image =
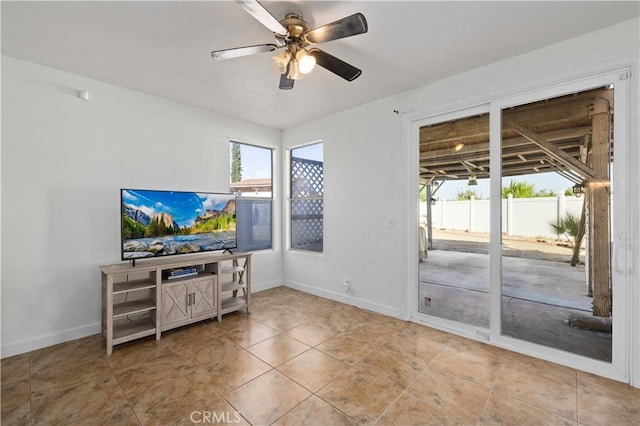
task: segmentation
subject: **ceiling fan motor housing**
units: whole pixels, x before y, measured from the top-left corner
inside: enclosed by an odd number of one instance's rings
[[[304,38],[305,33],[309,31],[311,27],[303,18],[301,15],[294,13],[288,13],[285,17],[280,23],[287,29],[288,33],[288,38],[289,40],[298,44],[304,44],[308,41]]]

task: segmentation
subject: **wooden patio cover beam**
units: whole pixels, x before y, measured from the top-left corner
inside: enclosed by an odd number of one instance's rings
[[[519,125],[512,121],[505,121],[504,128],[509,128],[514,130],[521,135],[540,147],[545,153],[567,167],[574,170],[586,179],[600,179],[598,177],[592,168],[574,158],[539,136],[539,135],[527,128]]]

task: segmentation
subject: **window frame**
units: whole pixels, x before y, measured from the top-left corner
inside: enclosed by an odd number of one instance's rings
[[[291,147],[288,150],[288,186],[288,226],[289,230],[288,247],[289,251],[294,251],[319,255],[324,254],[324,145],[323,141],[316,141]],[[322,149],[322,193],[319,195],[297,196],[294,195],[293,169],[294,153],[297,150],[315,145],[320,145]],[[294,217],[293,213],[294,209],[294,203],[297,201],[321,201],[322,205],[322,213],[321,222],[322,226],[321,237],[322,250],[313,250],[294,246]]]
[[[263,251],[274,251],[274,192],[274,161],[276,148],[257,144],[244,142],[234,139],[229,139],[229,178],[230,192],[236,193],[236,209],[238,209],[239,202],[255,202],[253,201],[263,202],[268,201],[270,204],[269,208],[270,212],[269,237],[270,242],[269,247],[263,247],[253,248],[249,244],[245,250],[238,239],[237,249],[250,252]],[[269,152],[270,156],[269,166],[271,186],[268,196],[244,196],[242,191],[233,190],[231,179],[231,165],[232,161],[231,156],[231,151],[234,144],[248,146],[254,148],[264,149]]]

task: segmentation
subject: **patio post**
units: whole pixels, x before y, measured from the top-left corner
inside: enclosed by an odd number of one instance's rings
[[[469,221],[468,226],[469,232],[473,232],[474,230],[475,214],[475,196],[471,195],[469,201]]]
[[[507,197],[507,207],[506,211],[507,221],[507,235],[512,235],[513,233],[513,215],[514,217],[513,210],[513,196],[510,192]]]
[[[590,245],[592,249],[589,254],[590,258],[590,280],[593,284],[593,316],[609,317],[611,313],[610,268],[610,234],[609,230],[610,222],[610,183],[609,179],[610,149],[610,116],[607,103],[602,100],[594,105],[592,119],[592,150],[590,158],[594,172],[602,180],[591,182],[587,185],[589,192],[589,200],[588,209]]]

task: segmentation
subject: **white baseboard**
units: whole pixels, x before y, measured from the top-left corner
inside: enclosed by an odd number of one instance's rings
[[[290,281],[285,281],[284,285],[288,287],[318,296],[364,309],[395,318],[402,319],[402,310],[397,308],[372,302],[359,298],[340,293],[318,288]]]
[[[283,282],[280,280],[275,280],[277,281],[273,281],[264,283],[257,283],[259,284],[252,283],[251,292],[252,293],[257,293],[266,290],[278,287],[283,286]]]
[[[3,344],[0,349],[1,357],[4,358],[28,352],[50,346],[69,341],[101,333],[101,323],[92,324],[71,329],[48,335],[9,344]]]
[[[399,309],[331,291],[320,289],[303,284],[289,281],[285,282],[278,280],[276,281],[267,282],[252,285],[252,293],[257,293],[284,285],[291,288],[322,297],[362,308],[371,311],[396,318],[401,318],[402,311]],[[92,335],[101,333],[101,322],[79,327],[31,339],[24,340],[16,343],[4,344],[0,347],[0,357],[4,358],[24,353],[65,342],[74,340]]]
[[[24,353],[65,342],[74,340],[88,336],[101,333],[101,322],[79,327],[44,336],[8,344],[3,344],[0,348],[0,357],[4,358]],[[284,285],[281,280],[262,283],[252,285],[252,293],[255,293]]]

